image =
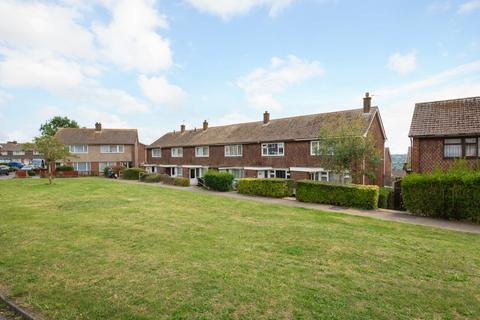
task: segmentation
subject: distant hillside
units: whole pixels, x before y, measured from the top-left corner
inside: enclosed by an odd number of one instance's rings
[[[395,170],[402,170],[405,162],[406,162],[407,155],[405,154],[392,154],[392,169]]]

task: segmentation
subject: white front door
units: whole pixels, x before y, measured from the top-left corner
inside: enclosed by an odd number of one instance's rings
[[[190,185],[197,185],[198,183],[198,168],[191,168],[190,171]]]

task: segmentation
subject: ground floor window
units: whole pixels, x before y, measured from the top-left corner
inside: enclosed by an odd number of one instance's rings
[[[315,172],[310,174],[310,178],[311,180],[320,181],[326,181],[326,182],[330,181],[330,176],[328,171],[322,171],[320,172]]]
[[[74,162],[73,165],[75,170],[81,172],[86,172],[90,171],[90,163],[88,162]]]
[[[219,171],[227,172],[231,173],[233,175],[235,179],[240,179],[245,177],[244,170],[242,169],[222,169]]]
[[[99,172],[104,172],[105,168],[109,167],[113,167],[116,166],[116,162],[100,162],[99,165]]]
[[[260,178],[274,178],[289,179],[290,177],[290,170],[282,169],[275,169],[271,170],[262,170],[258,171],[257,177]]]

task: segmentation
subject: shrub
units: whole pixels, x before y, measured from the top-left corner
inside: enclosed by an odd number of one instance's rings
[[[140,173],[146,173],[146,171],[144,169],[140,168],[128,168],[123,171],[123,175],[122,178],[126,180],[138,180],[140,175]]]
[[[121,175],[121,172],[126,168],[122,166],[108,166],[104,168],[103,173],[105,177],[108,177],[108,174],[110,170],[112,170],[114,174],[118,175],[117,176],[117,177]]]
[[[383,187],[379,189],[379,196],[378,207],[381,208],[389,209],[393,209],[393,188],[389,187]]]
[[[9,167],[9,172],[15,172],[19,170],[17,167]]]
[[[140,180],[147,183],[157,183],[161,181],[161,176],[160,174],[152,173],[150,174],[145,174],[141,176]]]
[[[33,170],[28,170],[27,172],[28,176],[36,176],[36,172]]]
[[[288,189],[288,184],[287,179],[265,178],[243,178],[238,181],[237,186],[237,190],[239,193],[251,195],[271,197],[280,198],[285,197],[290,195]]]
[[[371,185],[339,184],[315,181],[304,180],[297,182],[297,190],[296,194],[297,200],[304,202],[309,202],[326,204],[367,209],[374,209],[378,207],[379,191],[379,187]]]
[[[61,172],[68,171],[74,171],[74,167],[69,165],[59,165],[61,166],[56,166],[55,171]]]
[[[437,172],[432,174],[413,174],[406,176],[401,183],[403,201],[405,208],[410,212],[417,215],[444,218],[447,219],[466,220],[480,223],[480,212],[479,208],[480,198],[480,173],[476,172],[463,172],[454,171],[446,173]]]
[[[234,178],[234,177],[231,173],[225,172],[220,172],[212,170],[208,170],[203,177],[205,182],[205,185],[210,189],[218,191],[228,191],[232,189],[232,185]]]
[[[187,187],[190,186],[190,180],[188,178],[178,177],[176,178],[174,178],[174,185],[183,187]]]

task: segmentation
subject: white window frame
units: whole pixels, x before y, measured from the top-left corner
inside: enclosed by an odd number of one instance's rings
[[[116,162],[99,162],[99,171],[100,173],[104,172],[105,168],[110,167],[116,166]],[[104,165],[102,164],[106,165],[102,168],[104,169],[100,168]]]
[[[36,150],[34,150],[33,153],[33,155],[40,155],[40,152]]]
[[[12,155],[16,156],[21,155],[25,155],[25,151],[13,151]]]
[[[100,148],[100,152],[103,153],[124,153],[124,145],[101,145]],[[114,150],[112,152],[112,149],[116,149]],[[109,150],[104,150],[107,149]]]
[[[284,156],[285,154],[285,143],[283,142],[273,142],[269,143],[262,143],[261,146],[261,150],[262,156],[270,156],[274,157],[277,156]],[[277,154],[269,154],[268,150],[270,145],[277,145]],[[282,149],[282,151],[280,154],[279,150]]]
[[[152,149],[151,152],[152,158],[161,158],[162,156],[162,149],[160,148],[154,148],[156,149]],[[159,154],[156,155],[155,153],[157,150]]]
[[[195,147],[195,157],[209,157],[209,146],[198,146],[200,147]],[[201,154],[200,152],[199,154],[199,150],[202,150]],[[204,151],[206,148],[206,154]]]
[[[183,168],[181,167],[172,167],[171,169],[175,172],[172,175],[172,177],[183,177]]]
[[[90,172],[91,170],[91,163],[89,162],[74,162],[73,164],[75,171],[82,172]],[[82,170],[82,171],[78,169],[79,167],[78,168],[79,163],[86,164],[86,170]]]
[[[183,157],[183,147],[173,147],[175,148],[171,148],[171,157],[175,158],[179,158]],[[175,150],[176,152],[173,151]]]
[[[70,153],[77,154],[84,154],[88,153],[88,145],[80,144],[76,144],[78,145],[70,145],[69,148]],[[81,148],[87,151],[75,151],[75,148],[81,146],[83,147]]]
[[[320,155],[320,142],[319,140],[315,140],[310,142],[310,154],[311,156],[315,156]],[[314,146],[315,144],[317,145],[316,148],[316,150]],[[317,151],[319,152],[314,152]]]
[[[241,144],[236,144],[234,145],[225,145],[224,148],[224,156],[227,157],[242,157],[243,153],[243,145]],[[232,153],[232,149],[236,151],[238,152],[236,153]]]

